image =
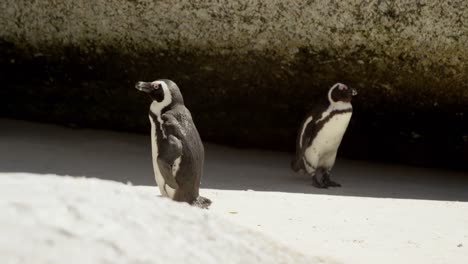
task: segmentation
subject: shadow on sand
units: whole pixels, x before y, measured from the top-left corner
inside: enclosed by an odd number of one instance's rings
[[[312,187],[310,178],[294,174],[289,168],[291,154],[259,151],[247,151],[206,144],[205,174],[202,180],[202,188],[232,190],[248,190],[350,196],[385,198],[418,199],[456,201],[468,201],[468,178],[466,173],[383,164],[370,163],[358,161],[338,160],[333,172],[332,178],[341,183],[344,187],[322,190]],[[149,136],[104,131],[72,129],[56,126],[0,119],[0,172],[22,172],[92,177],[124,182],[130,182],[135,185],[155,185],[152,169]]]

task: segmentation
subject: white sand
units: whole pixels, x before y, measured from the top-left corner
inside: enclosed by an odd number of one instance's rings
[[[182,264],[255,263],[337,263],[330,259],[312,258],[291,250],[267,238],[259,233],[233,224],[205,211],[158,197],[153,191],[147,192],[120,183],[95,179],[75,178],[59,176],[18,173],[14,174],[2,173],[2,185],[0,185],[0,234],[0,263],[10,264],[17,263],[53,264],[72,263],[178,263]]]
[[[236,150],[207,144],[206,172],[202,184],[202,194],[212,199],[214,203],[208,212],[265,234],[288,246],[305,254],[336,259],[345,263],[468,263],[468,173],[377,164],[344,160],[338,160],[333,177],[344,187],[330,190],[319,190],[312,187],[309,179],[293,174],[289,169],[289,155],[282,153]],[[151,165],[149,137],[131,134],[86,130],[73,130],[60,127],[5,120],[0,120],[0,173],[25,172],[40,174],[52,173],[62,175],[94,177],[142,185],[134,188],[143,195],[157,193],[153,179]]]

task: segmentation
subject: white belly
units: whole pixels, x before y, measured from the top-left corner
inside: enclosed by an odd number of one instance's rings
[[[149,118],[151,125],[151,134],[152,154],[153,166],[155,178],[159,189],[162,196],[173,198],[174,194],[175,194],[175,190],[169,186],[165,184],[165,181],[160,171],[157,160],[158,156],[158,147],[157,142],[156,125],[154,121],[153,121],[151,117],[149,117]]]
[[[338,114],[332,117],[322,128],[317,134],[311,145],[306,149],[304,154],[305,158],[312,168],[308,168],[309,173],[313,170],[319,167],[331,168],[335,161],[337,151],[342,139],[350,120],[352,113],[345,113],[341,114]],[[306,164],[306,168],[308,167]]]

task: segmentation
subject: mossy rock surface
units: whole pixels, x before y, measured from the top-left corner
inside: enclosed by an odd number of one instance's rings
[[[334,82],[343,82],[357,89],[360,94],[353,103],[355,112],[341,149],[341,155],[353,158],[398,161],[419,165],[467,168],[468,160],[468,19],[468,3],[464,1],[449,1],[442,3],[427,1],[262,1],[137,1],[123,0],[97,1],[91,6],[88,1],[23,1],[5,0],[0,3],[0,45],[0,114],[5,117],[44,121],[79,127],[89,127],[144,132],[148,131],[147,112],[149,101],[133,88],[135,81],[169,78],[178,83],[204,140],[230,145],[292,151],[298,126],[305,114]]]

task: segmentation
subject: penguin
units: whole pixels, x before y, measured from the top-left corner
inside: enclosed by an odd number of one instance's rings
[[[149,111],[149,118],[151,126],[151,139],[153,167],[156,181],[162,196],[167,197],[175,201],[184,202],[206,209],[210,206],[211,200],[199,195],[200,180],[203,172],[204,158],[204,147],[189,110],[185,107],[183,98],[178,86],[173,81],[165,79],[162,79],[151,82],[137,82],[135,88],[140,91],[147,93],[152,100]]]
[[[303,121],[297,135],[296,146],[296,154],[291,164],[292,169],[296,172],[312,176],[312,185],[318,188],[341,187],[340,184],[330,179],[330,174],[335,162],[338,149],[351,118],[353,109],[351,103],[352,97],[357,95],[357,91],[341,83],[335,83],[328,91],[327,97],[328,101],[323,104],[318,104],[316,108],[309,113]]]

